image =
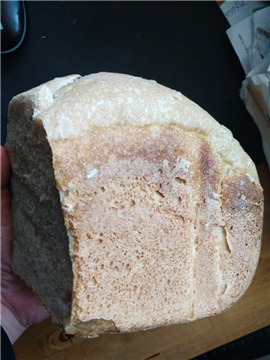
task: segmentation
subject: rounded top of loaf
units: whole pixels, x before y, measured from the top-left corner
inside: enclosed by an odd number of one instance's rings
[[[230,130],[220,124],[211,116],[199,106],[179,92],[159,84],[155,81],[118,73],[98,73],[82,77],[78,74],[55,79],[19,95],[15,99],[25,97],[32,101],[34,112],[34,119],[41,119],[49,140],[54,140],[68,138],[76,138],[84,135],[94,127],[106,127],[124,125],[144,126],[153,125],[165,125],[173,124],[185,131],[207,137],[213,145],[223,164],[226,174],[240,170],[244,173],[249,175],[252,180],[258,181],[257,173],[253,162],[234,138]]]

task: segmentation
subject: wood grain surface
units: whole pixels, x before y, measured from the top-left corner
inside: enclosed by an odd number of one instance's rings
[[[74,337],[66,339],[60,327],[48,320],[29,328],[18,340],[14,345],[15,352],[18,360],[39,360],[43,359],[54,360],[81,360],[85,359],[98,360],[166,360],[189,359],[264,327],[270,324],[270,200],[270,176],[268,167],[265,162],[257,167],[265,195],[264,230],[263,234],[261,254],[257,270],[252,284],[239,302],[223,313],[215,317],[202,319],[191,323],[172,326],[129,334],[119,335],[105,335],[92,339],[85,339]]]

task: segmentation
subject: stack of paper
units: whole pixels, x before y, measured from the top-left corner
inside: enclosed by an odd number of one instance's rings
[[[262,136],[263,148],[270,168],[270,6],[264,2],[258,1],[254,2],[246,1],[225,1],[220,7],[229,22],[232,26],[227,30],[227,34],[237,54],[245,72],[246,77],[242,84],[240,95],[253,119],[259,128]]]

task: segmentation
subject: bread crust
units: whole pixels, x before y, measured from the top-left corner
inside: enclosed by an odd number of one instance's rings
[[[69,247],[73,270],[73,291],[71,317],[65,324],[67,331],[86,336],[92,336],[102,332],[126,332],[193,320],[217,314],[234,304],[245,292],[253,278],[259,257],[262,228],[263,195],[255,166],[228,129],[216,122],[207,112],[178,92],[151,81],[122,74],[100,73],[84,77],[74,76],[55,80],[17,96],[12,102],[31,101],[34,120],[42,124],[51,148],[56,183],[59,191],[64,219],[70,243]]]

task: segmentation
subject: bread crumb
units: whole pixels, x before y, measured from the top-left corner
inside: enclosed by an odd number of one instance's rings
[[[86,177],[88,178],[86,179],[89,179],[97,175],[99,171],[97,171],[99,170],[95,168],[93,169],[88,173]]]

